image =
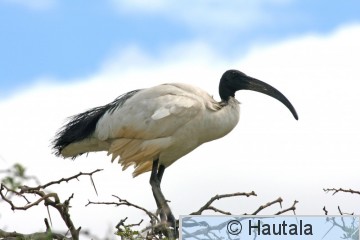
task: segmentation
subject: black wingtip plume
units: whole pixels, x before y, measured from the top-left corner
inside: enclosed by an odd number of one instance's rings
[[[86,138],[91,136],[94,132],[97,124],[100,118],[107,112],[111,113],[124,104],[127,99],[128,99],[141,90],[135,90],[122,95],[117,98],[112,102],[106,105],[94,108],[91,109],[77,115],[75,115],[69,118],[69,122],[62,127],[56,134],[55,138],[52,142],[55,156],[60,156],[63,149],[72,143],[78,142]]]

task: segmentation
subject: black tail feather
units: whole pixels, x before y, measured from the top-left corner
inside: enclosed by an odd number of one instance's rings
[[[113,113],[117,108],[122,106],[127,100],[141,90],[135,90],[121,95],[112,102],[106,105],[90,109],[82,113],[73,116],[69,118],[69,122],[62,127],[57,133],[54,140],[52,142],[55,155],[59,156],[64,148],[70,144],[83,140],[86,138],[91,136],[94,132],[97,124],[100,118],[107,112]]]

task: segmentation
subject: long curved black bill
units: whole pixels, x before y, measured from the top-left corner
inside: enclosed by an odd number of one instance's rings
[[[296,120],[298,120],[298,116],[296,111],[295,109],[289,100],[279,91],[275,88],[268,84],[257,79],[245,75],[241,77],[241,81],[239,81],[240,85],[238,89],[239,90],[250,90],[259,92],[270,96],[278,100],[284,104],[290,111],[293,115]]]

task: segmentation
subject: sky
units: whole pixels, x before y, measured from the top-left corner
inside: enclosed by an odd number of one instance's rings
[[[165,170],[162,188],[175,214],[187,214],[196,210],[215,194],[254,190],[259,197],[219,202],[217,206],[238,214],[254,210],[260,205],[282,196],[285,206],[290,206],[295,199],[299,201],[297,214],[323,214],[322,208],[325,204],[331,213],[336,214],[338,204],[344,211],[360,213],[358,196],[339,194],[332,196],[323,192],[322,188],[335,187],[359,189],[358,163],[360,152],[358,145],[360,139],[359,89],[360,35],[360,2],[351,0],[340,2],[282,0],[224,1],[130,1],[112,0],[100,1],[14,0],[0,0],[0,162],[5,168],[18,161],[27,167],[30,174],[36,175],[44,182],[100,168],[105,170],[94,177],[100,194],[96,196],[88,179],[53,187],[65,198],[75,191],[72,213],[77,223],[85,229],[91,229],[100,236],[113,227],[123,217],[129,215],[134,223],[143,215],[126,208],[96,207],[84,207],[88,199],[101,201],[112,200],[111,193],[155,211],[147,174],[132,179],[130,170],[121,173],[121,167],[112,163],[105,153],[90,154],[73,161],[57,158],[52,153],[50,142],[56,132],[65,122],[67,117],[96,106],[106,104],[121,94],[134,89],[149,87],[166,82],[185,82],[201,87],[219,100],[217,90],[219,78],[225,70],[235,68],[275,86],[293,103],[299,115],[299,121],[295,121],[287,109],[275,100],[263,95],[244,91],[235,95],[241,103],[240,123],[227,137],[203,145]],[[0,203],[0,228],[26,232],[42,230],[46,210],[13,213],[7,205]],[[53,212],[53,220],[59,229],[64,228],[57,213]],[[266,214],[276,213],[280,208],[273,207]],[[20,223],[30,219],[32,224]],[[96,214],[98,221],[91,219]]]
[[[272,43],[306,34],[327,34],[336,28],[345,24],[357,22],[359,18],[358,12],[360,4],[357,0],[350,0],[339,3],[331,3],[323,1],[270,0],[240,1],[233,0],[224,2],[216,1],[174,1],[157,0],[149,1],[125,1],[121,0],[89,1],[80,0],[71,2],[54,0],[0,0],[0,27],[1,31],[0,48],[0,75],[1,87],[0,96],[6,96],[30,85],[40,78],[49,77],[61,82],[69,82],[75,77],[89,76],[116,52],[135,47],[153,58],[157,59],[176,46],[194,42],[206,42],[221,58],[232,59],[245,54],[253,47]]]

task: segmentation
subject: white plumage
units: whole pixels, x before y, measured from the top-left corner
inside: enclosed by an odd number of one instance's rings
[[[222,102],[217,102],[207,93],[201,89],[187,84],[176,83],[159,85],[151,88],[133,91],[119,97],[109,104],[89,110],[73,117],[70,121],[58,134],[54,142],[54,147],[57,155],[74,158],[84,153],[99,151],[107,151],[112,157],[112,161],[117,160],[125,169],[132,165],[136,166],[133,177],[152,170],[153,162],[158,160],[157,164],[164,169],[169,166],[175,161],[193,150],[203,143],[223,137],[237,125],[239,118],[239,103],[234,97],[236,91],[244,89],[260,92],[271,96],[279,100],[292,112],[293,116],[297,119],[297,113],[291,104],[282,93],[271,86],[259,80],[252,78],[237,70],[227,70],[220,79],[219,91]],[[163,171],[161,171],[160,182]]]
[[[106,112],[98,121],[94,133],[88,138],[68,145],[60,153],[65,157],[72,157],[84,152],[105,151],[112,155],[112,161],[118,158],[124,169],[133,164],[136,168],[133,175],[136,176],[151,169],[153,160],[159,159],[159,164],[169,167],[176,160],[190,152],[203,143],[225,136],[235,127],[239,119],[239,107],[236,99],[231,98],[228,104],[222,106],[203,90],[190,85],[177,83],[179,84],[165,84],[142,90],[130,98],[120,107],[113,111]]]

